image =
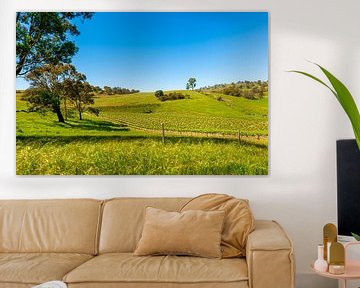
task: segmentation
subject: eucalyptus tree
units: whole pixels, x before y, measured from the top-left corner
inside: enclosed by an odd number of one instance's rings
[[[60,63],[56,65],[48,64],[42,66],[34,69],[26,74],[25,79],[29,81],[30,87],[25,92],[23,99],[27,101],[30,105],[30,111],[50,111],[56,114],[58,118],[58,121],[64,123],[65,121],[61,108],[61,103],[65,96],[64,93],[63,86],[65,79],[71,75],[75,69],[73,65]]]
[[[46,64],[70,63],[72,58],[78,50],[73,40],[70,39],[71,36],[76,36],[80,34],[78,27],[74,23],[76,19],[83,21],[92,17],[94,13],[84,12],[17,12],[16,17],[16,76],[23,76],[33,70]]]
[[[189,90],[189,89],[194,90],[194,89],[196,86],[196,80],[197,82],[196,78],[193,77],[189,78],[189,79],[186,85],[186,89]]]
[[[75,70],[73,70],[71,74],[64,80],[63,87],[63,91],[65,98],[70,100],[74,105],[77,111],[79,116],[79,120],[83,120],[82,115],[85,110],[89,107],[87,106],[94,104],[94,100],[93,87],[86,81],[86,77],[84,74],[80,73]],[[89,110],[93,113],[98,110]]]

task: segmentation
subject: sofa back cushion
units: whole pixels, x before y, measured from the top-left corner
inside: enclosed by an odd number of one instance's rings
[[[179,211],[183,205],[189,201],[189,198],[118,198],[105,201],[103,209],[102,223],[101,227],[99,247],[99,253],[108,253],[125,252],[129,253],[134,251],[138,242],[141,237],[144,222],[145,210],[148,206],[169,211]]]
[[[134,252],[135,256],[160,255],[185,255],[209,258],[221,258],[222,253],[220,245],[221,241],[221,235],[223,227],[225,215],[225,211],[211,211],[191,210],[183,212],[170,212],[150,207],[146,207],[146,212],[144,226],[141,237]]]
[[[102,201],[87,199],[67,199],[65,200],[0,200],[0,253],[9,252],[24,252],[28,253],[49,252],[97,254],[97,241],[101,212]]]
[[[222,235],[221,244],[223,253],[222,258],[242,257],[246,257],[246,244],[248,235],[254,230],[254,218],[249,205],[249,201],[247,200],[236,199],[235,197],[224,194],[203,194],[189,201],[181,210],[182,211],[196,210],[215,211],[224,210],[226,213]]]

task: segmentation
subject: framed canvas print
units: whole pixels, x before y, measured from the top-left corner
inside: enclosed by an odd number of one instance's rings
[[[16,175],[268,175],[268,14],[264,12],[101,12],[97,13],[65,12],[17,12],[16,18]]]

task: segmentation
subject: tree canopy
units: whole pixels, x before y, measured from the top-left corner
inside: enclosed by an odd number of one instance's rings
[[[79,115],[79,119],[82,120],[82,113],[87,110],[91,113],[98,115],[99,111],[97,108],[88,106],[94,104],[94,100],[93,87],[86,81],[86,77],[84,74],[77,72],[75,67],[73,65],[60,63],[56,65],[48,64],[35,69],[27,74],[26,78],[30,83],[30,87],[25,92],[23,99],[24,100],[30,103],[30,111],[50,111],[56,113],[59,122],[65,122],[61,108],[61,104],[63,101],[66,115],[66,100],[69,100],[73,104]]]
[[[186,89],[189,90],[189,89],[193,90],[196,86],[196,78],[192,77],[190,78],[189,79],[186,85]]]
[[[94,104],[94,98],[93,89],[91,85],[86,81],[86,76],[80,73],[75,70],[72,70],[70,75],[64,80],[63,85],[63,91],[65,98],[68,98],[74,105],[79,114],[79,119],[82,120],[82,114],[88,107],[88,105]],[[100,112],[93,110],[90,112],[97,114]]]
[[[47,64],[43,66],[34,69],[26,75],[26,80],[30,82],[30,87],[25,92],[23,99],[30,103],[30,111],[44,111],[49,110],[57,115],[59,122],[65,122],[61,109],[61,101],[63,98],[63,82],[75,69],[71,64],[59,64],[57,65]]]
[[[16,76],[22,76],[33,70],[46,64],[70,63],[72,58],[78,50],[74,42],[69,39],[69,35],[76,36],[80,34],[76,25],[72,22],[76,19],[83,21],[92,17],[94,13],[84,12],[17,12],[16,17]]]

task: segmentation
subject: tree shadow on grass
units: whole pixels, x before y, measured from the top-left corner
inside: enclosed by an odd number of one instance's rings
[[[130,129],[124,124],[118,124],[108,121],[98,121],[86,119],[82,120],[76,121],[71,120],[65,123],[61,123],[57,122],[56,121],[55,126],[67,129],[76,130],[84,130],[89,131],[93,130],[100,131],[127,131]]]
[[[61,145],[73,143],[93,144],[111,141],[124,141],[144,140],[142,141],[150,140],[154,140],[160,143],[162,142],[162,137],[157,135],[137,136],[139,135],[127,135],[123,136],[117,135],[110,135],[108,136],[17,136],[16,141],[25,144],[38,144],[42,145],[47,144]],[[180,144],[203,144],[207,143],[220,144],[236,144],[238,140],[215,138],[193,137],[174,136],[166,137],[164,145]],[[268,148],[267,144],[249,142],[245,141],[241,141],[239,145],[246,146],[253,146],[264,149]]]

